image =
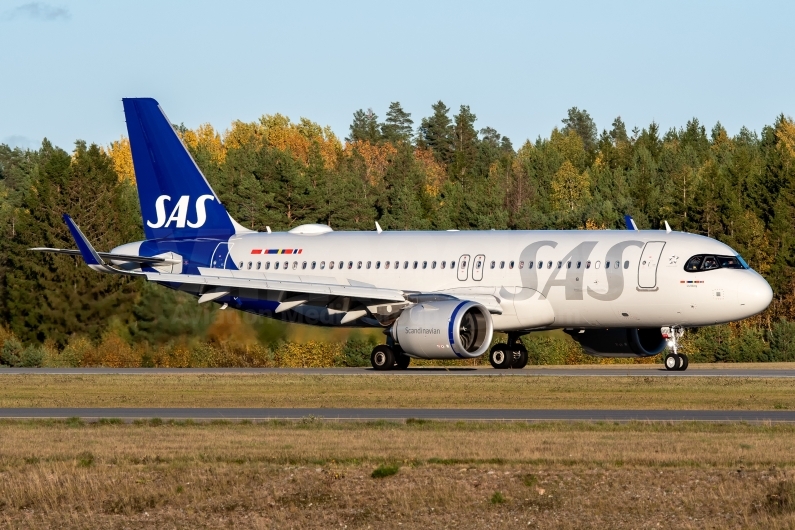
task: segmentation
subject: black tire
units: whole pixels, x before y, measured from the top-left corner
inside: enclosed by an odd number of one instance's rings
[[[371,365],[376,370],[382,371],[391,370],[395,364],[395,356],[393,351],[389,346],[383,345],[379,345],[374,348],[371,354]]]
[[[680,371],[684,371],[688,368],[689,362],[688,358],[687,356],[683,354],[679,354],[680,359],[681,359],[679,368],[677,369]]]
[[[526,349],[522,346],[521,346],[514,350],[513,354],[513,358],[512,369],[523,369],[527,365],[528,359],[528,353]]]
[[[404,353],[400,352],[395,352],[395,365],[397,369],[403,370],[407,369],[411,361],[411,357],[410,357]]]
[[[669,354],[664,357],[664,363],[666,370],[671,371],[677,370],[681,362],[678,355]]]
[[[496,369],[506,369],[511,367],[512,361],[512,352],[507,344],[496,344],[490,349],[489,358],[490,364]]]

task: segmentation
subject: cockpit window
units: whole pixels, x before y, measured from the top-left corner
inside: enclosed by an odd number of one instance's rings
[[[717,269],[721,268],[740,269],[745,269],[749,268],[739,256],[701,255],[696,255],[687,260],[683,270],[690,272],[697,272]]]

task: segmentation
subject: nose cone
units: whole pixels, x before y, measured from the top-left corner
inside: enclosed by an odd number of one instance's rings
[[[738,300],[745,316],[751,316],[761,312],[767,308],[771,302],[773,297],[773,292],[770,286],[762,276],[749,270],[750,274],[740,281],[738,288]]]

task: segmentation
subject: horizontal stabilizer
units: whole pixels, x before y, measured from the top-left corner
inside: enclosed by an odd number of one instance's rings
[[[179,264],[181,260],[175,260],[157,257],[150,257],[127,255],[104,252],[97,252],[97,255],[104,260],[117,261],[145,264]],[[41,247],[27,249],[33,251],[78,256],[82,255],[80,250],[51,248]]]

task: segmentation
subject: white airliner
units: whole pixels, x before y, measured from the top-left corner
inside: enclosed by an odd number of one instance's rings
[[[630,231],[386,231],[338,232],[325,225],[303,225],[283,233],[257,233],[244,228],[231,218],[189,154],[155,99],[123,99],[146,238],[108,251],[97,253],[69,216],[64,215],[79,250],[39,248],[33,250],[81,255],[89,266],[100,272],[133,275],[196,295],[199,303],[211,302],[271,318],[313,325],[383,328],[387,343],[374,348],[370,359],[375,370],[405,369],[412,359],[475,359],[488,351],[494,332],[507,333],[508,341],[491,347],[489,359],[494,368],[523,368],[528,355],[519,338],[532,331],[563,329],[591,355],[610,357],[651,357],[670,347],[664,363],[668,370],[686,370],[688,357],[677,353],[677,341],[685,329],[741,320],[763,311],[772,300],[772,289],[732,248],[711,238],[668,230],[637,230],[629,219]]]

